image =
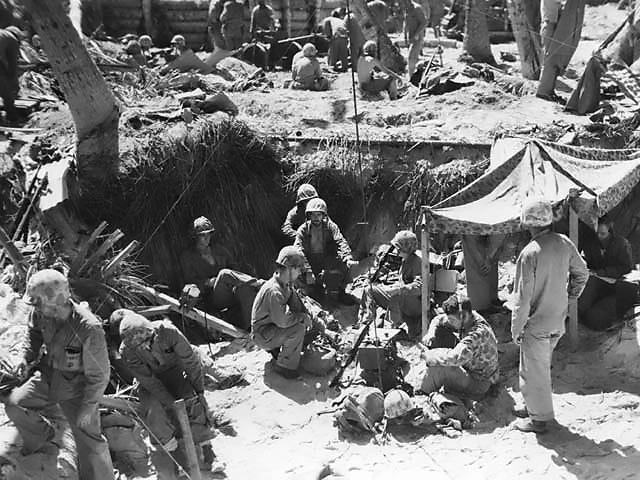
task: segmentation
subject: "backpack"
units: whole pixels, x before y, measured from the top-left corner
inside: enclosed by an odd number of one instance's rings
[[[376,388],[363,386],[359,386],[354,390],[347,394],[343,400],[342,409],[335,414],[335,419],[339,430],[344,433],[365,433],[367,432],[376,433],[375,425],[382,420],[384,416],[384,397],[381,391]]]

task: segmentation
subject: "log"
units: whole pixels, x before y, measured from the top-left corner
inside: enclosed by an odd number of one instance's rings
[[[208,19],[208,10],[187,10],[181,11],[175,10],[173,11],[167,11],[165,15],[168,21],[172,23],[177,22],[202,21],[206,23]]]
[[[92,233],[85,243],[84,241],[82,246],[72,262],[70,268],[69,276],[74,276],[82,265],[86,257],[87,252],[91,246],[102,232],[108,226],[107,222],[103,221]]]
[[[147,318],[162,315],[166,315],[174,310],[168,305],[160,305],[162,306],[157,306],[146,308],[141,310],[135,312]]]
[[[174,312],[182,314],[207,329],[211,328],[220,332],[231,336],[235,338],[245,338],[249,333],[238,328],[213,315],[204,312],[195,308],[188,310],[182,308],[178,300],[166,294],[157,291],[150,287],[144,287],[144,291],[155,299],[159,303],[165,305],[169,305]]]
[[[196,33],[207,32],[207,25],[206,21],[171,21],[170,24],[172,31],[179,32],[184,35],[186,33]]]
[[[105,255],[109,248],[113,247],[114,244],[121,239],[125,235],[118,229],[110,235],[96,251],[89,258],[78,271],[78,274],[88,271],[97,261]]]
[[[201,476],[200,472],[198,459],[187,413],[184,399],[179,399],[174,402],[174,408],[178,422],[179,422],[182,435],[182,441],[184,445],[184,449],[187,462],[187,470],[192,480],[201,480]]]
[[[118,268],[123,261],[138,247],[139,243],[134,240],[118,254],[109,263],[103,270],[102,273],[103,278],[106,278],[110,276],[116,268]]]

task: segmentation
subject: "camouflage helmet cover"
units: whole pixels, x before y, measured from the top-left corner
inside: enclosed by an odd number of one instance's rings
[[[35,273],[28,281],[25,296],[25,302],[29,304],[34,305],[41,301],[49,303],[55,303],[61,305],[67,302],[70,298],[70,290],[67,278],[61,273],[56,270],[50,269],[44,269]]]

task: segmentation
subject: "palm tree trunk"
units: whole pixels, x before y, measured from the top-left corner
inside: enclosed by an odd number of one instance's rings
[[[353,0],[351,5],[361,27],[366,39],[375,41],[378,46],[378,53],[381,63],[387,68],[399,74],[404,73],[406,66],[406,60],[402,55],[400,51],[391,41],[385,32],[383,26],[378,23],[372,14],[366,3],[366,0]]]
[[[34,29],[41,38],[42,46],[49,59],[53,71],[71,111],[75,125],[77,138],[76,155],[79,180],[98,180],[102,183],[116,176],[119,159],[118,132],[119,108],[113,93],[82,43],[79,35],[62,7],[60,0],[20,0],[31,16]]]
[[[640,1],[636,1],[633,14],[627,21],[618,33],[604,49],[601,54],[603,59],[610,63],[618,63],[630,66],[638,58],[640,43],[640,9]]]
[[[538,80],[541,72],[543,56],[541,42],[539,33],[540,17],[539,4],[537,4],[537,17],[534,5],[532,1],[522,0],[510,0],[508,3],[508,11],[519,53],[521,65],[522,76],[527,79],[534,80]],[[533,24],[537,19],[537,25]]]
[[[496,64],[492,54],[486,17],[487,13],[487,4],[486,0],[466,0],[465,8],[466,14],[463,47],[464,52],[469,55],[477,62],[482,62],[492,64]]]

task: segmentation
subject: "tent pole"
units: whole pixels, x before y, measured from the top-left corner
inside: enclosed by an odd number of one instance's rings
[[[577,299],[569,299],[569,336],[571,347],[575,350],[578,346],[578,318]],[[578,236],[578,215],[571,205],[569,208],[569,233],[570,239],[577,248],[579,239]]]
[[[429,253],[430,247],[429,230],[428,226],[429,220],[425,207],[422,207],[421,216],[421,236],[422,258],[421,266],[422,284],[422,312],[421,319],[422,327],[421,338],[424,338],[428,331],[430,320],[429,316],[430,310],[430,270]]]

